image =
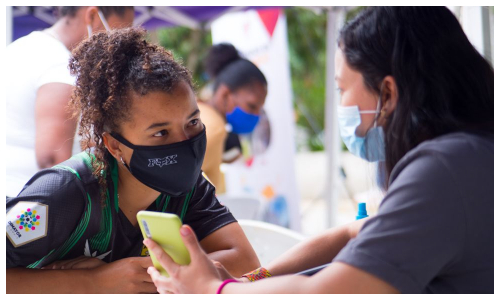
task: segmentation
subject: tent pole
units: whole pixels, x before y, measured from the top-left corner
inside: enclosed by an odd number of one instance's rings
[[[339,31],[344,24],[345,16],[345,10],[341,8],[327,10],[327,33],[326,50],[327,54],[326,63],[326,80],[325,123],[325,142],[327,157],[327,176],[326,187],[327,223],[328,229],[338,224],[337,217],[340,174],[340,151],[341,147],[337,116],[337,106],[339,102],[337,88],[334,78],[335,74],[335,52],[337,48],[337,42]]]
[[[13,16],[12,12],[13,8],[12,6],[6,6],[6,45],[10,44],[12,42],[13,36]]]

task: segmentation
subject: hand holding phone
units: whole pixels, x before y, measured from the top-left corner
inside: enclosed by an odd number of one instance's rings
[[[177,215],[168,213],[144,211],[140,211],[137,215],[138,222],[144,238],[150,238],[158,244],[177,264],[186,265],[190,263],[190,255],[181,238],[179,230],[182,225],[181,221]],[[153,254],[150,252],[151,259],[155,268],[164,276],[169,277],[168,273],[166,271],[161,265]]]

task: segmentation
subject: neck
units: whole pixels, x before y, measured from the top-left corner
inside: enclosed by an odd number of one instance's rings
[[[56,22],[49,30],[56,34],[53,36],[58,40],[71,52],[81,41],[87,37],[86,29],[82,31],[83,24],[79,24],[79,20],[75,18],[71,18],[65,17]]]
[[[136,179],[126,168],[126,167],[118,163],[118,174],[119,180],[118,184],[119,206],[122,211],[127,217],[131,223],[135,226],[137,225],[136,215],[139,211],[147,209],[158,197],[161,193],[146,186]]]

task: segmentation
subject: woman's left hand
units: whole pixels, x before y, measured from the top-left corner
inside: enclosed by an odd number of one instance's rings
[[[88,257],[83,255],[73,259],[58,261],[52,263],[48,265],[41,268],[42,269],[89,269],[96,268],[107,263],[100,259],[93,257]]]
[[[154,254],[158,261],[165,269],[171,277],[162,276],[154,267],[149,267],[147,271],[150,275],[159,293],[215,293],[222,282],[219,277],[219,273],[213,263],[202,249],[192,229],[188,225],[183,225],[180,230],[181,236],[186,247],[190,254],[191,262],[189,265],[177,265],[172,259],[160,246],[150,239],[144,240],[144,244],[148,247],[149,251]]]

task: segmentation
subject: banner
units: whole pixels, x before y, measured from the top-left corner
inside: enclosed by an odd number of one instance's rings
[[[228,14],[216,20],[212,25],[212,38],[214,44],[225,42],[233,44],[245,57],[257,65],[264,74],[268,82],[268,94],[261,119],[254,132],[248,136],[240,136],[243,150],[246,157],[226,166],[225,173],[227,195],[251,195],[263,199],[264,209],[263,215],[265,221],[300,231],[299,197],[294,170],[295,136],[288,48],[286,20],[285,16],[280,9],[253,10]]]

